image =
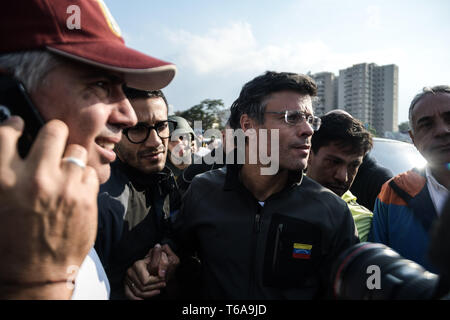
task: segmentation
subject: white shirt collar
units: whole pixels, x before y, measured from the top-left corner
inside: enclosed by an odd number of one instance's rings
[[[431,199],[438,215],[439,216],[441,215],[443,207],[447,198],[449,195],[449,191],[443,185],[438,182],[432,174],[430,168],[428,167],[427,166],[425,171],[427,180],[427,184]]]

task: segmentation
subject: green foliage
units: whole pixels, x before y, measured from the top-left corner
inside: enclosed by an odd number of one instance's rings
[[[185,118],[190,124],[192,128],[195,121],[202,121],[202,126],[203,130],[206,130],[212,128],[214,123],[216,123],[220,126],[218,128],[219,130],[223,129],[222,119],[225,109],[224,102],[220,99],[205,99],[198,104],[186,110],[182,111],[176,111],[175,115]]]
[[[398,125],[399,132],[404,133],[408,133],[409,127],[409,123],[410,122],[406,121],[401,123]]]
[[[371,133],[373,133],[371,134],[375,137],[377,136],[376,129],[370,125],[366,122],[365,124],[364,122],[364,128]]]
[[[376,129],[371,126],[368,127],[370,128],[366,129],[375,137],[377,137],[377,134]]]

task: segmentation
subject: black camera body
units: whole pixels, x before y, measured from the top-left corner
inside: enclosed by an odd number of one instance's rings
[[[342,299],[381,300],[387,300],[432,299],[435,294],[438,281],[438,276],[427,271],[415,262],[402,258],[399,254],[387,246],[377,243],[364,242],[351,247],[343,252],[335,266],[333,286],[335,297]]]
[[[426,271],[423,267],[412,261],[405,259],[392,249],[383,244],[364,242],[351,247],[342,253],[336,261],[332,274],[332,281],[334,294],[337,299],[376,300],[417,300],[450,299],[450,241],[447,241],[450,233],[450,196],[447,201],[442,214],[433,227],[431,236],[430,255],[432,262],[442,271],[439,275]]]

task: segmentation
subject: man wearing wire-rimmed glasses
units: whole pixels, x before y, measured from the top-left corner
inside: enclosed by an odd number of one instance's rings
[[[130,101],[137,116],[138,124],[123,130],[123,136],[115,149],[118,158],[111,166],[111,178],[99,188],[99,226],[95,247],[103,264],[111,284],[111,299],[146,299],[159,295],[172,275],[174,268],[178,263],[178,259],[169,246],[169,212],[177,206],[178,192],[173,175],[169,169],[165,167],[171,122],[168,118],[168,104],[162,91],[145,91],[124,87],[124,92]]]
[[[196,176],[185,195],[182,206],[174,224],[176,239],[183,252],[197,252],[203,266],[201,279],[202,299],[308,299],[329,297],[331,287],[328,279],[334,259],[345,249],[358,241],[353,220],[346,203],[334,194],[302,174],[308,159],[313,132],[320,127],[320,120],[313,115],[312,98],[316,95],[317,87],[311,78],[299,74],[283,72],[267,72],[244,85],[238,98],[231,107],[230,122],[231,129],[245,132],[245,143],[236,142],[236,156],[243,147],[246,160],[241,164],[236,158],[230,163],[229,158],[225,167]],[[250,163],[250,157],[255,155],[255,150],[251,150],[255,140],[259,157],[263,148],[271,160],[277,162],[278,170],[271,174],[263,170],[272,165],[259,158],[255,163]]]

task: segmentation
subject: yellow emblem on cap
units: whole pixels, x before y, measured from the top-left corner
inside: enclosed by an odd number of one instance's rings
[[[114,18],[106,5],[103,0],[96,0],[100,6],[101,9],[109,27],[114,34],[119,37],[121,37],[122,36],[121,31],[119,26]]]

